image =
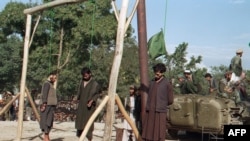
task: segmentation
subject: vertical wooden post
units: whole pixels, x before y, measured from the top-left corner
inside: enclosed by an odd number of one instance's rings
[[[121,11],[119,16],[117,34],[116,41],[115,54],[113,62],[112,69],[110,75],[109,83],[108,94],[110,98],[108,102],[107,106],[106,123],[105,128],[103,141],[111,141],[112,130],[114,119],[115,114],[114,116],[115,101],[115,97],[117,85],[119,70],[123,53],[123,49],[124,41],[125,30],[126,18],[129,0],[123,0],[122,2]]]
[[[27,89],[26,87],[25,92],[27,95],[28,99],[30,103],[35,116],[39,124],[40,120],[40,116],[36,106],[30,93],[28,90],[28,87]]]
[[[19,98],[20,94],[19,92],[13,99],[12,97],[12,100],[7,103],[0,111],[0,116],[10,109],[10,108],[13,104],[13,101],[14,103],[16,99]]]
[[[25,88],[26,80],[27,68],[28,60],[29,48],[29,44],[31,29],[31,22],[32,16],[29,14],[27,14],[26,25],[25,37],[24,42],[24,47],[23,60],[22,73],[20,87],[20,92],[19,105],[18,120],[17,137],[16,136],[17,141],[21,141],[22,132],[23,124],[23,120],[24,102]]]

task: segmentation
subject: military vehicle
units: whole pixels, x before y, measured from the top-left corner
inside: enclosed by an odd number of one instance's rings
[[[224,125],[242,125],[250,123],[250,110],[249,102],[244,102],[240,105],[236,105],[234,101],[230,99],[223,98],[211,96],[206,96],[194,94],[190,94],[180,95],[176,94],[174,97],[174,102],[169,108],[169,112],[167,126],[170,132],[169,133],[174,137],[178,130],[182,130],[191,132],[206,133],[210,133],[218,135],[223,135],[223,129]]]

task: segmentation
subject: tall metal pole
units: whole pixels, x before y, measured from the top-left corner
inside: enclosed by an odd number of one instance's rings
[[[142,123],[144,123],[145,111],[146,107],[147,95],[147,90],[149,85],[148,72],[148,63],[147,44],[147,32],[146,19],[145,0],[140,0],[137,9],[137,16],[138,32],[138,36],[139,54],[140,74],[140,79],[141,77],[140,84],[141,82],[140,87],[142,91],[141,95],[142,101],[141,106],[142,116],[141,114],[142,119]]]

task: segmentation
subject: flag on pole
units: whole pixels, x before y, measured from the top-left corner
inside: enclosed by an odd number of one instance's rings
[[[148,44],[148,50],[149,56],[151,59],[155,59],[160,56],[162,55],[166,55],[167,52],[166,51],[165,42],[164,37],[162,29],[160,32],[154,35],[149,39]]]

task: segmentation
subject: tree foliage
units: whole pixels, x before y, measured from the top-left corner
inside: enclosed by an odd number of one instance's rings
[[[91,68],[94,78],[102,85],[103,90],[107,90],[109,83],[109,79],[114,56],[116,38],[117,22],[114,13],[111,12],[110,0],[97,0],[95,1],[88,1],[76,4],[67,4],[57,7],[52,8],[36,13],[32,16],[32,32],[39,15],[41,16],[38,27],[35,33],[33,41],[29,49],[29,56],[27,77],[26,82],[29,89],[35,89],[39,91],[49,72],[56,69],[58,73],[58,82],[57,89],[61,97],[75,95],[81,78],[80,72],[82,68],[86,66]],[[0,14],[0,54],[1,58],[0,63],[0,91],[13,89],[15,87],[19,87],[21,76],[21,72],[23,52],[23,46],[26,18],[22,11],[27,8],[36,6],[36,3],[25,4],[17,2],[9,2]],[[167,54],[159,59],[149,62],[149,77],[152,78],[153,74],[151,67],[158,62],[166,63],[167,69],[166,77],[174,80],[178,74],[182,74],[185,69],[189,69],[193,71],[198,78],[200,83],[205,86],[204,78],[204,74],[208,71],[207,68],[200,68],[199,65],[202,61],[202,56],[195,56],[187,57],[187,53],[188,43],[182,43],[177,46],[172,54]],[[124,44],[123,56],[119,72],[117,88],[117,92],[122,98],[127,95],[129,85],[134,84],[138,86],[140,82],[138,48],[136,40],[132,37],[133,29],[131,25],[126,33]],[[217,79],[222,78],[227,66],[211,67],[211,74]],[[247,71],[248,79],[250,75],[249,71]],[[45,3],[51,0],[44,0]]]
[[[39,90],[48,73],[53,70],[57,70],[59,75],[58,84],[58,89],[61,95],[73,95],[77,91],[78,83],[81,78],[80,71],[82,67],[86,66],[90,67],[97,80],[105,87],[107,88],[109,79],[109,75],[112,64],[117,25],[117,22],[115,16],[111,11],[110,0],[104,0],[100,1],[88,1],[78,4],[68,4],[61,6],[48,9],[32,15],[32,30],[37,20],[38,15],[42,15],[29,51],[29,60],[27,76],[27,88]],[[7,36],[14,34],[16,34],[20,37],[21,41],[24,39],[25,23],[25,15],[21,11],[30,7],[35,6],[35,4],[27,4],[11,2],[6,7],[0,15],[2,19],[9,15],[10,11],[14,11],[13,8],[18,9],[17,17],[10,19],[1,22],[1,41],[7,40]],[[131,39],[131,27],[127,33],[127,37]],[[45,0],[44,3],[51,1],[49,0]],[[133,46],[135,47],[134,41]]]
[[[5,90],[13,90],[14,88],[19,86],[21,74],[20,71],[21,73],[22,53],[22,44],[21,39],[15,36],[10,36],[6,42],[4,42],[0,43],[0,66],[0,90],[4,91]]]

